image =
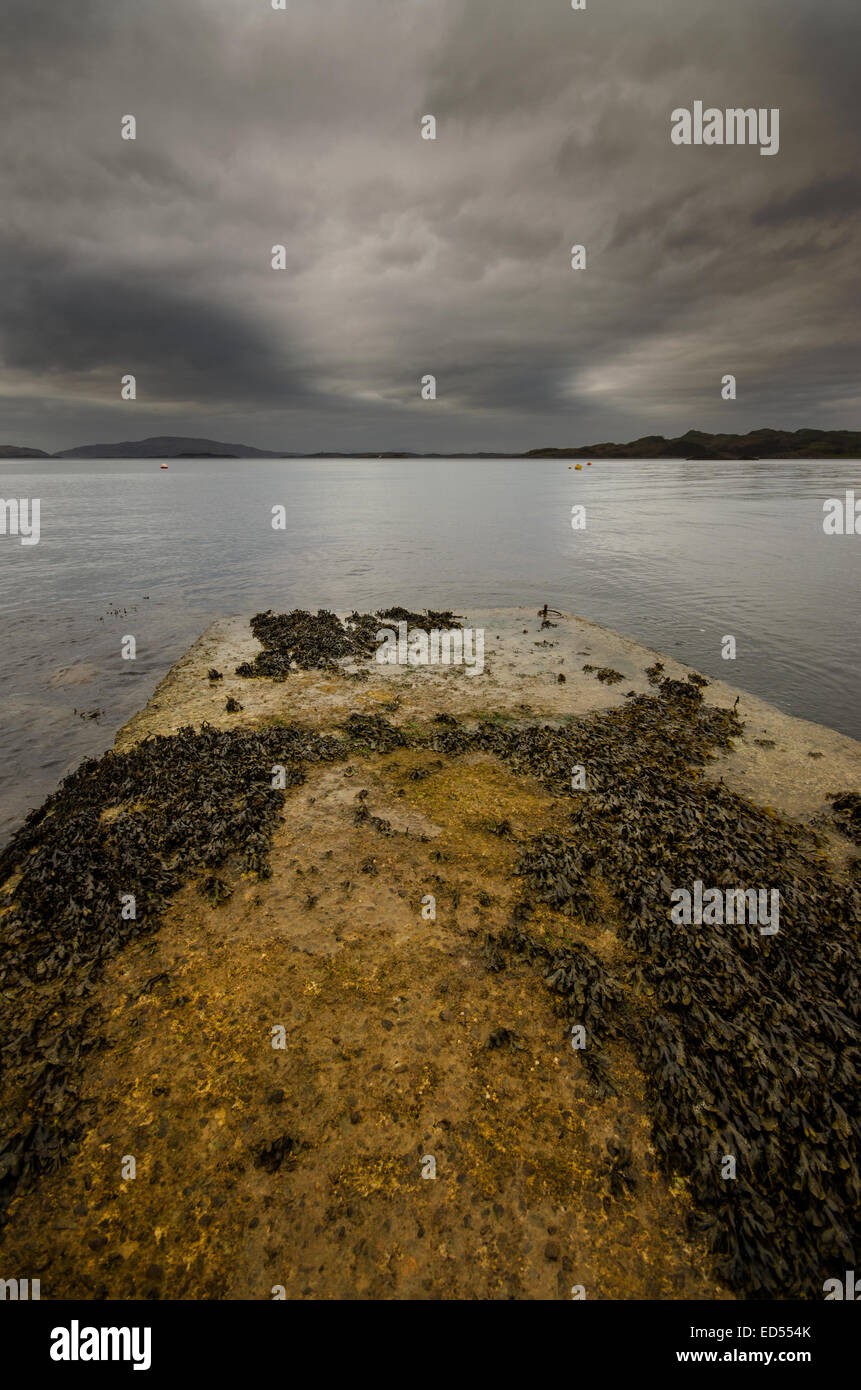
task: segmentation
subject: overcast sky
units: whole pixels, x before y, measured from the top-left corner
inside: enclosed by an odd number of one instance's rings
[[[582,13],[561,0],[292,0],[282,13],[267,0],[0,0],[0,442],[51,449],[158,434],[191,434],[286,450],[502,450],[628,439],[642,434],[800,426],[861,428],[859,273],[861,3],[850,0],[592,0]],[[780,153],[764,158],[757,147],[675,147],[670,140],[670,111],[694,104],[780,108]],[[135,374],[139,399],[120,401],[120,377]],[[723,374],[737,375],[738,401],[720,399]],[[571,271],[572,244],[586,245],[587,270]],[[287,246],[287,271],[270,269],[274,243]],[[420,399],[424,374],[437,376],[438,400]],[[421,117],[436,117],[437,141],[420,138]],[[125,114],[137,117],[137,140],[120,139]]]

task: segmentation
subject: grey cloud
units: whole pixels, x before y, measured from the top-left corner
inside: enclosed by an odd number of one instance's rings
[[[49,376],[80,382],[91,393],[94,380],[117,395],[120,375],[131,373],[137,376],[141,394],[176,400],[219,398],[226,390],[245,401],[265,400],[278,392],[288,397],[304,390],[293,373],[288,354],[254,323],[246,321],[233,310],[183,293],[181,284],[166,285],[152,274],[134,276],[127,270],[77,266],[30,253],[16,256],[8,247],[0,249],[0,302],[3,306],[0,334],[7,368],[14,370],[36,370]]]
[[[701,0],[617,0],[574,13],[560,0],[292,0],[287,13],[228,0],[5,1],[0,115],[7,137],[0,163],[6,213],[0,263],[1,440],[50,448],[129,433],[110,397],[126,370],[148,384],[135,410],[141,433],[218,434],[270,448],[513,448],[727,425],[718,387],[725,370],[740,376],[733,426],[854,425],[858,407],[856,305],[859,7],[851,0],[754,0],[742,8]],[[669,144],[669,112],[698,98],[719,105],[781,106],[781,154],[766,161],[753,149],[678,149]],[[418,379],[432,371],[441,383],[436,405],[419,401]],[[138,141],[120,142],[119,118],[128,111],[138,116]],[[587,244],[588,271],[569,270],[572,243]],[[437,143],[418,138],[423,113],[439,118]],[[269,269],[270,246],[286,244],[288,272]]]
[[[861,210],[861,180],[856,173],[839,176],[826,176],[818,178],[812,183],[799,188],[786,197],[756,209],[751,220],[754,225],[764,226],[788,224],[797,220],[815,220],[823,222],[832,218],[846,217]]]

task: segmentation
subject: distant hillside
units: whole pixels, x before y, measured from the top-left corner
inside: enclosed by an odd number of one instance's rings
[[[761,429],[744,435],[712,434],[691,430],[679,437],[667,439],[659,435],[646,436],[627,444],[604,443],[582,448],[548,448],[529,451],[524,457],[598,458],[643,458],[722,459],[857,458],[861,457],[861,433],[841,430],[830,431],[803,429],[792,432]]]
[[[575,448],[540,448],[517,454],[480,452],[447,454],[400,451],[348,453],[319,451],[302,457],[360,459],[481,458],[650,459],[720,460],[724,459],[861,458],[861,431],[804,429],[789,431],[762,429],[743,434],[711,434],[695,430],[674,438],[651,434],[623,445],[609,442]],[[65,459],[132,458],[299,458],[295,452],[263,450],[244,445],[183,436],[158,436],[136,441],[80,446],[51,455],[35,449],[13,446],[0,446],[0,458],[56,458]]]
[[[239,444],[224,443],[208,439],[171,436],[158,436],[136,441],[125,441],[120,443],[87,445],[58,452],[54,458],[166,458],[191,457],[276,458],[278,454]]]

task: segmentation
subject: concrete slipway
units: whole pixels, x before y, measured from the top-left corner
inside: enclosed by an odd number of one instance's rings
[[[688,1298],[732,1297],[685,1226],[690,1204],[685,1183],[665,1179],[654,1162],[644,1078],[623,1042],[610,1046],[618,1096],[599,1100],[529,963],[489,971],[481,942],[508,919],[518,891],[511,877],[518,847],[491,827],[509,821],[515,837],[558,825],[560,803],[541,785],[478,753],[455,761],[415,748],[309,767],[306,782],[288,793],[271,851],[272,877],[261,883],[238,871],[229,902],[211,907],[188,885],[176,895],[161,931],[132,943],[109,962],[99,987],[107,1046],[89,1062],[84,1085],[93,1120],[66,1167],[13,1200],[4,1239],[4,1263],[42,1277],[43,1296],[212,1298],[487,1297]],[[547,628],[531,609],[469,611],[464,623],[485,630],[485,672],[347,662],[342,672],[301,671],[280,683],[233,674],[259,650],[245,617],[225,618],[208,628],[116,737],[117,750],[188,725],[246,729],[277,720],[333,731],[350,712],[377,713],[406,728],[446,712],[464,720],[554,720],[624,704],[628,692],[651,693],[645,672],[659,654],[579,617],[554,617]],[[739,707],[746,737],[706,773],[797,822],[827,816],[826,793],[859,786],[861,745],[843,735],[789,716],[726,683],[710,682],[707,703]],[[550,911],[540,929],[580,938],[607,963],[624,956],[610,892],[601,921],[554,923]],[[630,1147],[635,1183],[623,1201],[606,1187],[606,1145],[618,1141]],[[294,1141],[289,1163],[271,1168],[248,1162],[247,1154],[277,1133]],[[360,790],[368,810],[391,827],[385,836],[353,815]],[[583,665],[618,670],[624,680],[608,687]],[[846,863],[852,846],[830,834],[835,862]],[[427,893],[436,897],[436,920],[423,920],[420,904]],[[683,678],[689,670],[663,655],[666,675]],[[285,1050],[270,1045],[272,1025],[286,1029]],[[486,1045],[500,1028],[512,1035],[508,1046]],[[125,1155],[136,1156],[136,1178],[122,1176]],[[229,695],[243,708],[227,714]]]

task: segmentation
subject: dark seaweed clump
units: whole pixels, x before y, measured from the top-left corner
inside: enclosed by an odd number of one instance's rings
[[[219,905],[228,900],[232,896],[233,890],[218,876],[214,874],[208,874],[197,883],[197,892],[213,905]]]
[[[595,862],[592,855],[583,856],[557,834],[543,834],[532,840],[526,853],[521,857],[516,872],[528,878],[534,897],[554,908],[579,917],[595,912],[595,904],[588,885],[588,876]]]
[[[743,731],[735,713],[702,704],[703,677],[678,682],[652,670],[657,696],[637,696],[621,707],[558,727],[503,729],[485,725],[473,739],[465,730],[435,736],[434,746],[460,752],[479,745],[539,777],[574,803],[567,825],[527,843],[518,866],[532,894],[500,943],[538,959],[568,1021],[590,1024],[597,1047],[616,1032],[632,1040],[649,1080],[655,1145],[665,1169],[686,1176],[697,1211],[696,1219],[730,1284],[751,1296],[818,1297],[829,1270],[855,1267],[859,1185],[857,1093],[861,1071],[858,931],[861,909],[857,882],[832,872],[811,832],[756,806],[700,772],[705,761]],[[523,929],[532,900],[594,920],[591,895],[598,880],[617,896],[632,964],[616,975],[582,947],[552,948]],[[781,925],[777,936],[762,937],[756,924],[680,926],[670,922],[671,889],[692,886],[697,878],[710,888],[779,888]],[[574,763],[587,767],[590,791],[568,791],[568,772]],[[722,1155],[737,1158],[737,1179],[721,1179]]]
[[[235,674],[245,677],[268,677],[283,681],[292,669],[334,669],[343,658],[367,659],[375,655],[378,648],[376,634],[381,627],[403,621],[423,629],[460,627],[460,621],[453,612],[428,610],[420,615],[399,606],[369,614],[353,613],[343,622],[332,612],[320,609],[316,615],[298,609],[286,614],[275,614],[270,609],[251,618],[251,631],[264,648],[252,662],[241,663]]]
[[[829,794],[828,799],[832,804],[831,815],[839,830],[856,845],[861,845],[861,795],[851,792],[846,792],[837,794]]]
[[[607,1171],[608,1181],[612,1195],[619,1200],[636,1187],[636,1179],[633,1167],[633,1155],[630,1146],[607,1140],[604,1162]]]
[[[273,764],[284,765],[288,788],[304,781],[303,762],[340,759],[349,743],[296,728],[222,732],[205,726],[198,732],[188,729],[83,763],[21,828],[0,857],[0,883],[5,883],[0,953],[0,1215],[18,1186],[60,1163],[80,1134],[83,1116],[77,1082],[88,1053],[101,1045],[98,1010],[90,1001],[100,966],[129,940],[158,928],[167,899],[196,871],[203,871],[199,890],[213,904],[223,901],[231,890],[213,870],[230,862],[264,877],[269,874],[268,849],[285,793],[270,786]],[[134,895],[134,918],[124,917],[121,895]]]
[[[522,901],[515,910],[511,924],[495,943],[486,943],[485,956],[497,970],[502,967],[494,948],[495,944],[508,948],[541,965],[546,986],[555,993],[554,1008],[565,1020],[566,1032],[574,1025],[584,1026],[587,1034],[587,1046],[577,1054],[596,1093],[602,1099],[617,1093],[610,1077],[609,1061],[603,1049],[609,1040],[629,1035],[631,1029],[622,989],[607,973],[594,953],[584,944],[561,946],[532,936],[523,924],[531,914],[531,903]],[[540,837],[545,842],[534,847],[534,863],[547,858],[546,838]],[[529,874],[528,860],[521,860],[520,871]],[[544,875],[537,875],[537,886],[542,886]]]
[[[255,1165],[270,1173],[275,1173],[283,1167],[290,1167],[294,1166],[297,1155],[301,1148],[301,1142],[288,1135],[284,1135],[270,1141],[265,1141],[257,1146],[253,1154]]]
[[[582,670],[587,673],[594,673],[597,680],[608,685],[612,685],[620,682],[624,679],[623,675],[614,669],[609,667],[597,668],[593,665],[585,664]]]
[[[407,735],[380,715],[361,715],[354,713],[340,726],[358,749],[364,752],[369,751],[384,753],[406,746],[410,741]]]
[[[484,1046],[489,1050],[505,1048],[513,1052],[525,1050],[520,1035],[514,1030],[505,1027],[501,1027],[494,1030],[488,1037]]]

